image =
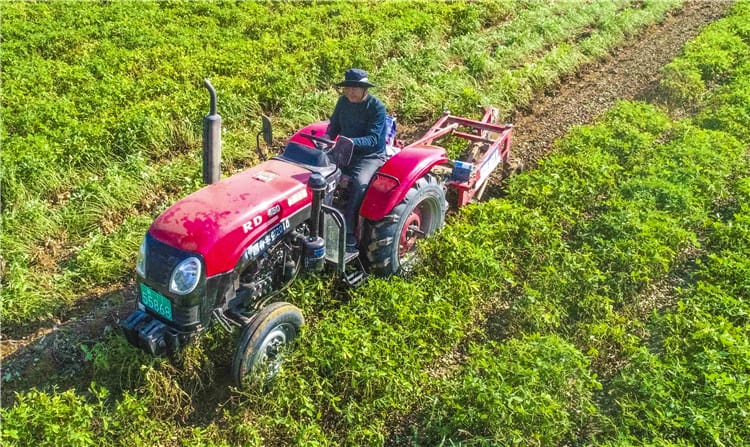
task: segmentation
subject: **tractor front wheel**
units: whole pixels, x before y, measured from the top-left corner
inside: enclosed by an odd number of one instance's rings
[[[262,309],[252,322],[244,326],[234,358],[232,369],[232,377],[237,387],[242,388],[244,382],[247,378],[267,381],[273,378],[279,370],[283,359],[283,355],[299,332],[300,327],[304,324],[304,319],[300,310],[291,304],[283,302],[276,302]]]
[[[428,236],[444,225],[447,204],[444,186],[432,175],[428,174],[417,181],[408,192],[403,201],[381,220],[375,222],[367,221],[364,238],[369,270],[376,275],[387,276],[399,273],[414,265],[417,240]]]

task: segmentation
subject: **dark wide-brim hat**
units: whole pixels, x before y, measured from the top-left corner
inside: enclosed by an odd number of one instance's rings
[[[352,68],[345,71],[345,80],[334,85],[338,87],[358,87],[365,88],[376,87],[376,85],[370,83],[368,79],[368,75],[366,71],[361,69]]]

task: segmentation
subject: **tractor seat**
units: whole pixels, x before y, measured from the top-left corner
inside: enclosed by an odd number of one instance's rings
[[[337,170],[336,165],[331,163],[326,153],[322,151],[296,142],[290,141],[286,146],[284,151],[279,155],[272,158],[285,161],[296,164],[327,177]]]

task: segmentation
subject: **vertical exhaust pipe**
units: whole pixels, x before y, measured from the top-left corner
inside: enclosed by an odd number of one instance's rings
[[[304,239],[303,247],[304,255],[304,265],[307,270],[314,271],[322,271],[325,264],[325,240],[322,236],[323,232],[322,221],[323,217],[321,211],[323,199],[327,184],[325,178],[319,173],[313,173],[308,180],[308,185],[312,192],[312,198],[310,224],[310,235]]]
[[[310,228],[311,236],[318,237],[323,236],[323,229],[321,223],[322,220],[321,211],[323,200],[323,196],[326,189],[327,183],[324,177],[319,173],[315,172],[309,177],[308,184],[312,192]]]
[[[207,184],[215,183],[219,181],[221,174],[221,116],[217,114],[217,100],[216,93],[214,88],[208,79],[204,79],[204,86],[208,89],[210,96],[210,108],[209,115],[205,116],[203,120],[203,149],[202,158],[203,162],[202,166],[203,182]]]

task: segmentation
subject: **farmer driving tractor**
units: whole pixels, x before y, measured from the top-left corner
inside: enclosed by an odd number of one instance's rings
[[[361,69],[351,68],[345,72],[345,80],[335,85],[343,88],[343,94],[339,98],[330,119],[325,138],[332,139],[339,136],[351,139],[355,148],[349,166],[341,166],[342,172],[351,178],[350,198],[344,211],[347,232],[346,237],[346,250],[351,253],[357,251],[357,240],[355,236],[356,217],[369,183],[374,174],[386,161],[385,143],[387,134],[386,123],[386,109],[382,101],[369,93],[368,89],[376,86],[369,82],[367,72]]]
[[[387,115],[383,103],[367,92],[373,86],[363,69],[348,69],[344,80],[336,85],[344,89],[329,120],[313,123],[294,133],[282,152],[222,181],[211,171],[220,165],[221,122],[216,110],[216,94],[208,79],[204,82],[211,95],[210,115],[204,117],[203,172],[207,185],[176,202],[156,218],[143,238],[136,262],[138,305],[121,324],[128,341],[155,356],[175,353],[216,323],[228,331],[240,327],[231,372],[234,384],[241,387],[245,378],[271,379],[280,368],[284,350],[296,337],[305,321],[301,309],[279,299],[290,295],[280,294],[303,272],[317,272],[333,268],[344,283],[354,288],[371,275],[386,277],[407,270],[418,261],[416,242],[435,233],[443,225],[449,204],[445,195],[448,187],[455,191],[457,208],[478,197],[492,170],[508,160],[512,126],[495,124],[496,109],[488,108],[480,121],[444,113],[422,137],[389,153],[396,125]],[[453,162],[439,142],[444,138],[461,138],[472,150],[471,155]],[[266,116],[257,143],[262,135],[269,146],[272,141],[270,121]],[[338,188],[343,170],[350,178],[349,198]]]

